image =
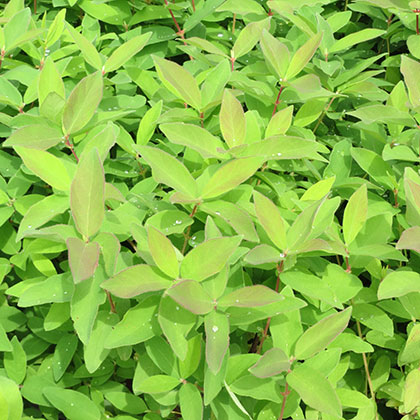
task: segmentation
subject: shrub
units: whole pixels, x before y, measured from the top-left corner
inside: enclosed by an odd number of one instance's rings
[[[404,0],[303,0],[298,2],[243,0],[142,1],[40,0],[11,0],[2,7],[0,39],[0,131],[3,139],[0,154],[0,418],[9,420],[34,418],[78,420],[111,418],[156,420],[161,418],[286,420],[390,419],[398,413],[406,420],[419,418],[420,394],[420,257],[420,147],[420,2]]]

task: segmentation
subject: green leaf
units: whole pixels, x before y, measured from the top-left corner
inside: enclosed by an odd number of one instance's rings
[[[76,350],[79,342],[77,336],[73,334],[64,334],[60,339],[56,345],[52,361],[52,367],[54,379],[57,383],[60,380],[66,371],[72,360]]]
[[[212,135],[205,129],[193,124],[177,123],[171,123],[167,124],[162,124],[158,127],[165,135],[171,143],[182,145],[187,147],[187,148],[195,150],[205,159],[216,157],[219,158],[224,158],[223,154],[220,152],[224,150],[224,145],[218,137]]]
[[[70,34],[77,46],[80,50],[86,62],[98,70],[102,68],[102,60],[100,55],[93,44],[70,25],[66,22],[66,26]]]
[[[335,53],[342,50],[352,47],[357,44],[363,42],[382,36],[386,31],[378,29],[371,28],[367,28],[357,32],[352,33],[336,41],[329,49],[329,53]]]
[[[235,60],[246,54],[253,49],[253,48],[260,40],[263,29],[269,30],[270,26],[270,17],[262,20],[250,23],[243,28],[235,42],[233,46],[231,55]]]
[[[63,82],[61,77],[51,57],[48,57],[45,62],[39,77],[38,88],[38,98],[41,107],[44,102],[50,93],[54,93],[65,100],[65,90]]]
[[[181,66],[171,61],[155,56],[153,58],[158,75],[165,87],[189,105],[198,110],[200,110],[201,104],[201,94],[196,80],[188,71]]]
[[[304,44],[299,48],[293,56],[290,62],[285,78],[287,81],[298,75],[304,68],[311,59],[320,45],[323,36],[322,32],[318,34],[313,36]]]
[[[27,148],[20,146],[14,146],[17,153],[22,159],[26,167],[32,171],[36,175],[48,184],[59,190],[66,191],[70,190],[71,179],[65,165],[61,159],[50,153],[45,151]]]
[[[114,327],[118,323],[119,319],[118,314],[109,313],[109,311],[100,311],[96,319],[88,342],[84,349],[84,354],[83,352],[86,368],[90,374],[98,370],[100,366],[106,359],[110,351],[109,349],[105,349],[105,345],[108,344],[108,338]]]
[[[4,352],[4,367],[6,371],[8,377],[12,380],[17,384],[22,384],[25,378],[27,370],[27,359],[26,354],[21,344],[15,335],[10,341],[12,348],[12,352]]]
[[[114,276],[102,283],[101,287],[115,295],[122,298],[129,298],[152,291],[157,291],[165,289],[171,286],[171,282],[167,277],[160,274],[160,271],[150,266],[144,264],[140,264],[128,268],[121,271]]]
[[[331,188],[335,181],[336,177],[335,176],[319,181],[311,186],[301,197],[301,201],[317,201],[322,199],[326,195],[330,192]]]
[[[220,370],[224,358],[229,346],[229,321],[226,315],[215,310],[206,315],[204,320],[206,336],[206,361],[209,368],[214,374]]]
[[[180,384],[180,380],[171,376],[165,375],[155,375],[149,377],[142,382],[140,388],[137,390],[142,393],[154,394],[157,393],[166,393],[170,391]]]
[[[23,127],[15,131],[3,144],[4,147],[9,146],[9,147],[22,146],[30,149],[45,150],[54,146],[63,141],[63,136],[61,131],[48,125],[38,124],[34,124]]]
[[[148,410],[147,406],[141,398],[127,392],[112,391],[110,392],[106,392],[104,396],[111,404],[119,410],[130,414],[135,415],[141,414],[147,412]],[[128,418],[126,420],[132,419],[132,417],[126,416]],[[119,416],[122,420],[125,416]]]
[[[52,45],[57,41],[59,40],[63,32],[65,24],[66,10],[65,8],[59,11],[56,15],[48,30],[45,42],[45,45],[47,48]]]
[[[303,364],[294,368],[287,376],[287,381],[292,388],[293,389],[298,392],[304,403],[317,410],[330,415],[335,418],[340,418],[342,415],[342,410],[340,402],[335,391],[327,379],[319,372]]]
[[[266,61],[269,66],[273,69],[274,73],[278,78],[281,83],[286,76],[287,70],[289,66],[290,60],[290,54],[288,49],[286,45],[281,42],[276,38],[269,33],[266,29],[263,29],[260,42],[263,53]]]
[[[347,326],[351,316],[352,308],[350,307],[345,310],[326,317],[316,323],[306,330],[302,336],[297,341],[295,347],[295,357],[298,359],[308,359],[328,346]]]
[[[110,72],[114,71],[123,65],[131,58],[145,47],[151,36],[153,32],[147,32],[147,33],[137,36],[131,39],[120,46],[111,54],[105,63],[102,71],[104,74]]]
[[[225,89],[222,101],[220,113],[219,115],[220,127],[223,137],[230,148],[236,147],[244,143],[246,135],[246,122],[244,112],[241,104],[229,90]]]
[[[67,135],[75,133],[83,129],[88,123],[94,115],[99,104],[102,98],[103,90],[103,80],[100,72],[95,72],[85,77],[75,86],[65,104],[62,119],[63,132]]]
[[[168,295],[186,309],[194,314],[203,315],[208,313],[214,308],[215,304],[207,293],[199,283],[193,280],[182,280],[166,290],[167,295]]]
[[[384,334],[390,337],[392,337],[394,333],[394,328],[393,323],[391,319],[384,311],[380,309],[376,306],[371,304],[360,303],[353,306],[353,311],[352,316],[360,322],[373,330],[382,332]]]
[[[6,51],[11,50],[15,45],[21,34],[26,32],[30,23],[31,15],[31,11],[28,6],[11,17],[10,19],[4,27],[4,31],[5,45],[2,45],[2,49],[4,46]]]
[[[225,307],[257,307],[279,302],[286,298],[268,287],[261,285],[253,285],[240,288],[224,296],[218,300],[218,306]]]
[[[174,157],[167,153],[155,147],[143,146],[137,146],[137,148],[143,157],[152,168],[153,172],[153,177],[157,182],[161,182],[182,193],[193,198],[197,197],[198,194],[196,182],[186,167]]]
[[[398,364],[402,365],[414,362],[420,360],[420,324],[414,325],[409,334],[407,340],[403,349],[399,355],[398,360]]]
[[[285,223],[277,207],[272,201],[256,191],[254,191],[254,205],[256,214],[265,231],[273,243],[281,250],[286,250],[287,248],[286,228]]]
[[[49,195],[32,205],[25,213],[23,219],[21,220],[17,234],[16,240],[20,240],[27,235],[30,235],[33,231],[58,215],[65,212],[69,207],[69,200],[67,196]]]
[[[0,414],[4,420],[19,420],[22,418],[23,410],[23,403],[21,395],[19,388],[15,382],[9,379],[4,376],[0,376]]]
[[[242,239],[240,236],[235,236],[231,237],[226,237],[211,239],[206,241],[194,248],[186,255],[181,264],[181,277],[185,279],[193,279],[191,280],[201,281],[219,272],[225,265],[230,257],[238,247]]]
[[[68,250],[68,256],[70,269],[75,283],[79,283],[93,276],[98,265],[100,252],[100,248],[98,242],[93,242],[87,243],[77,238],[68,238],[66,242]]]
[[[183,384],[179,392],[179,396],[182,418],[186,420],[201,420],[203,417],[203,404],[200,392],[192,383]]]
[[[404,389],[404,406],[405,412],[410,412],[419,406],[420,406],[420,370],[416,369],[410,371],[407,376],[405,380]]]
[[[409,293],[414,292],[420,292],[420,274],[410,271],[394,271],[385,276],[379,285],[378,292],[378,299],[386,299],[403,296]]]
[[[80,413],[83,412],[84,419],[89,420],[99,420],[101,416],[100,412],[95,403],[84,394],[83,393],[68,389],[64,389],[57,387],[47,387],[43,389],[43,393],[52,405],[64,414],[68,420],[73,420],[80,419]]]
[[[244,182],[254,174],[262,164],[262,159],[260,158],[248,157],[250,158],[241,158],[232,160],[220,167],[209,180],[204,187],[201,194],[202,198],[207,199],[214,198],[229,191]]]
[[[343,234],[345,242],[348,246],[354,240],[365,224],[367,218],[368,206],[367,193],[367,189],[366,184],[363,184],[350,198],[344,211],[343,222]]]
[[[85,238],[89,238],[97,233],[101,226],[104,218],[104,209],[105,179],[103,167],[97,149],[93,149],[89,154],[85,155],[79,163],[71,186],[70,201],[70,205],[72,213],[77,229]]]
[[[420,109],[420,87],[418,83],[418,76],[420,69],[420,63],[402,54],[401,61],[401,73],[403,74],[405,83],[407,87],[411,104],[412,104],[414,109]]]
[[[195,324],[196,320],[196,316],[177,304],[172,298],[164,295],[160,302],[158,317],[158,320],[163,332],[176,356],[182,361],[185,361],[188,351],[188,341],[186,340],[186,336]]]
[[[4,76],[0,78],[0,102],[13,106],[18,109],[22,104],[22,97],[18,89],[10,82],[9,82]]]
[[[186,357],[184,361],[178,361],[179,371],[181,378],[188,378],[195,373],[199,366],[201,358],[201,351],[202,335],[196,335],[188,340],[188,348]]]
[[[251,373],[257,377],[261,378],[265,378],[277,375],[285,371],[289,370],[291,364],[288,357],[281,349],[277,348],[272,348],[265,353],[258,361],[257,363],[252,366],[248,369]]]
[[[294,107],[292,105],[277,112],[270,120],[265,132],[265,136],[266,138],[274,136],[284,135],[289,129],[291,125],[292,121]]]
[[[225,0],[207,0],[203,5],[187,18],[182,29],[186,32],[190,31],[194,28],[206,18],[210,15],[214,13],[215,11]]]
[[[136,137],[136,143],[139,145],[146,145],[152,137],[157,125],[157,122],[161,114],[163,102],[160,101],[155,104],[149,109],[147,111],[141,120],[138,129]]]
[[[414,123],[413,119],[407,111],[402,111],[389,105],[369,105],[357,109],[356,111],[348,112],[348,115],[358,118],[367,124],[371,124],[375,122],[389,123],[398,124],[411,127]]]
[[[159,231],[152,227],[147,228],[148,236],[148,242],[150,251],[155,262],[159,269],[169,277],[173,278],[177,278],[179,274],[179,267],[177,258],[174,247],[168,238]]]
[[[160,296],[150,296],[128,310],[124,315],[123,319],[116,325],[112,329],[106,339],[105,348],[111,349],[140,343],[150,339],[160,332],[160,328],[156,316],[160,299]]]

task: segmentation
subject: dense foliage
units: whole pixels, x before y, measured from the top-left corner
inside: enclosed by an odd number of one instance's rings
[[[420,68],[419,1],[399,0],[194,0],[12,0],[1,4],[0,25],[0,290],[0,419],[14,420],[35,418],[80,420],[121,419],[314,420],[420,418],[420,173]]]

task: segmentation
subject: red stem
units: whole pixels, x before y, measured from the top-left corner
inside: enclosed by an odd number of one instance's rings
[[[65,137],[65,145],[70,148],[71,151],[77,162],[79,162],[79,159],[76,153],[72,144],[69,140],[69,136],[67,134]]]
[[[234,69],[234,64],[236,59],[233,57],[230,58],[231,64],[231,70],[233,73]]]
[[[200,113],[201,127],[204,128],[204,113],[202,112]]]
[[[106,293],[110,306],[110,310],[112,313],[116,313],[116,310],[115,305],[112,299],[111,295],[109,291],[106,291]]]
[[[34,14],[38,13],[37,12],[37,0],[34,0]]]
[[[192,0],[192,5],[194,13],[196,11],[195,4],[195,0]]]
[[[281,86],[277,96],[276,100],[272,114],[272,117],[276,114],[277,108],[280,102],[279,100],[282,92],[284,88],[284,86]]]
[[[285,408],[287,398],[290,393],[289,389],[288,388],[288,384],[286,381],[286,385],[284,393],[282,393],[283,397],[283,398],[280,415],[278,419],[279,420],[283,420],[283,419]]]
[[[236,15],[234,12],[233,16],[232,31],[233,34],[235,32],[236,20]]]
[[[260,354],[262,349],[263,344],[268,334],[268,330],[271,322],[271,318],[270,316],[267,320],[261,340],[258,346],[257,352],[255,353]],[[278,263],[277,266],[277,276],[275,290],[278,294],[279,291],[280,283],[280,275],[282,272],[284,268],[284,260],[282,260],[279,265]]]
[[[419,35],[420,35],[419,24],[419,14],[417,11],[416,16],[416,34]]]

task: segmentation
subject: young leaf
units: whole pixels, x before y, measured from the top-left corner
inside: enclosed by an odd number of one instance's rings
[[[267,63],[274,71],[274,73],[278,78],[280,82],[285,78],[287,70],[289,66],[290,58],[290,54],[288,49],[286,45],[281,42],[276,38],[269,33],[266,29],[263,29],[260,42],[261,46],[265,59]]]
[[[298,49],[292,58],[289,65],[285,78],[286,80],[290,80],[301,72],[313,56],[318,48],[322,39],[323,33],[318,34],[313,36],[303,45]]]
[[[173,278],[177,278],[179,274],[179,270],[178,261],[176,255],[175,250],[172,244],[168,238],[156,229],[152,227],[148,227],[148,243],[150,251],[155,262],[159,269],[163,272],[169,277]]]
[[[130,298],[144,293],[166,289],[171,286],[171,282],[167,277],[160,274],[160,271],[150,266],[144,264],[140,264],[128,268],[121,271],[114,276],[102,283],[101,287],[107,290],[116,296],[123,298]]]
[[[60,130],[47,125],[33,124],[21,128],[15,131],[3,144],[4,147],[22,146],[29,149],[46,150],[54,146],[63,141],[63,136]]]
[[[420,276],[417,272],[407,271],[394,271],[385,276],[379,285],[378,292],[378,299],[390,299],[390,298],[403,296],[409,293],[416,292],[420,292]]]
[[[193,124],[177,123],[170,123],[168,124],[162,124],[158,127],[172,143],[182,145],[197,151],[205,159],[214,157],[219,158],[226,158],[220,151],[224,151],[224,145],[218,137],[212,135],[205,129]]]
[[[179,392],[179,398],[182,418],[186,420],[202,420],[203,416],[203,404],[200,392],[192,383],[183,384]]]
[[[146,145],[152,136],[155,130],[157,123],[162,111],[163,102],[161,100],[155,104],[149,109],[147,111],[141,120],[138,129],[136,137],[136,143],[139,145]]]
[[[141,387],[137,389],[138,392],[151,394],[160,393],[167,393],[173,389],[180,384],[180,380],[171,376],[165,375],[155,375],[147,378],[141,383]]]
[[[405,380],[404,389],[404,408],[406,412],[410,412],[416,408],[420,406],[420,370],[414,369],[409,372]]]
[[[249,23],[240,33],[233,46],[231,55],[235,60],[248,53],[257,43],[260,39],[263,28],[267,30],[270,28],[270,17],[262,20],[254,22]]]
[[[194,199],[198,195],[196,182],[186,167],[174,157],[167,153],[155,147],[143,146],[137,146],[137,148],[143,157],[152,168],[153,172],[153,176],[156,182],[161,182],[186,195]]]
[[[209,313],[214,308],[215,304],[208,294],[199,283],[194,280],[182,280],[174,285],[166,291],[167,295],[168,295],[186,309],[195,314],[202,315]]]
[[[201,281],[219,272],[225,265],[230,257],[238,247],[242,240],[242,236],[235,236],[231,237],[226,237],[211,239],[202,243],[193,249],[186,255],[181,264],[181,277],[185,279],[190,279],[198,281]]]
[[[261,378],[265,378],[277,375],[284,371],[288,371],[290,364],[289,358],[287,356],[281,349],[277,348],[272,348],[265,353],[258,361],[257,363],[252,366],[248,369],[251,373],[257,377]]]
[[[136,54],[143,49],[149,40],[153,32],[147,32],[147,33],[137,36],[131,39],[120,46],[111,54],[105,63],[102,71],[103,74],[117,70],[120,67]]]
[[[310,187],[301,197],[301,201],[313,200],[314,201],[321,200],[324,196],[328,194],[331,188],[335,181],[336,177],[335,176],[319,181]]]
[[[214,374],[220,370],[224,358],[229,346],[229,333],[230,329],[229,325],[229,321],[226,314],[215,311],[213,311],[206,315],[204,320],[205,324],[206,340],[206,361],[209,368]]]
[[[223,137],[230,148],[243,144],[246,136],[246,122],[244,112],[241,104],[229,90],[225,89],[219,116],[220,120],[220,127]]]
[[[420,87],[418,83],[418,76],[420,69],[420,63],[410,58],[405,55],[402,55],[401,60],[401,72],[404,76],[404,80],[408,90],[410,101],[413,106],[416,110],[420,109]]]
[[[235,290],[219,299],[217,305],[223,307],[255,307],[268,305],[273,303],[280,302],[286,298],[268,287],[261,285],[254,285],[252,286],[248,286]]]
[[[201,104],[201,94],[196,80],[188,71],[181,66],[171,61],[155,56],[153,58],[158,75],[164,85],[173,93],[189,105],[198,110],[200,110]]]
[[[286,228],[285,223],[279,211],[273,202],[261,194],[254,190],[254,206],[259,221],[262,225],[268,236],[277,247],[282,250],[286,250],[287,248]]]
[[[366,184],[363,184],[350,198],[344,211],[343,222],[343,233],[345,242],[348,246],[356,237],[365,224],[367,217],[368,206],[367,193],[367,189]]]
[[[98,70],[102,68],[102,60],[100,55],[93,44],[87,39],[72,27],[70,24],[66,23],[68,31],[69,31],[71,36],[76,44],[79,48],[82,53],[85,60],[92,66]]]
[[[24,163],[31,171],[48,184],[59,190],[66,191],[70,190],[71,179],[65,166],[62,160],[49,152],[18,146],[14,146],[17,153],[22,159]]]
[[[347,326],[351,316],[352,308],[350,307],[345,310],[331,315],[325,318],[308,328],[304,333],[297,341],[295,347],[295,357],[298,359],[308,359],[328,346]]]
[[[291,125],[292,121],[294,107],[292,105],[277,112],[270,120],[265,132],[265,138],[273,136],[277,136],[286,134]]]
[[[83,78],[75,87],[68,98],[63,110],[62,122],[63,132],[67,135],[69,135],[77,132],[84,128],[93,116],[102,98],[103,88],[103,80],[100,72],[96,72]]]
[[[71,185],[70,204],[72,213],[77,229],[85,238],[89,238],[97,233],[101,226],[104,218],[104,204],[105,180],[103,167],[97,149],[93,149],[89,154],[85,155],[78,165],[75,176]]]
[[[100,251],[99,244],[95,242],[86,243],[80,239],[76,238],[68,238],[66,242],[68,250],[69,265],[70,267],[74,282],[79,283],[93,276],[98,265]]]
[[[300,396],[305,404],[317,410],[330,415],[334,418],[341,418],[342,414],[342,410],[340,402],[335,391],[328,380],[319,372],[303,364],[294,368],[286,377],[288,383]]]
[[[402,234],[396,245],[396,249],[409,249],[417,251],[415,252],[420,252],[420,226],[415,226],[405,230]]]
[[[232,160],[222,166],[217,170],[204,187],[201,196],[205,199],[214,198],[231,190],[252,176],[262,164],[262,158],[247,157],[249,158],[241,158]]]

